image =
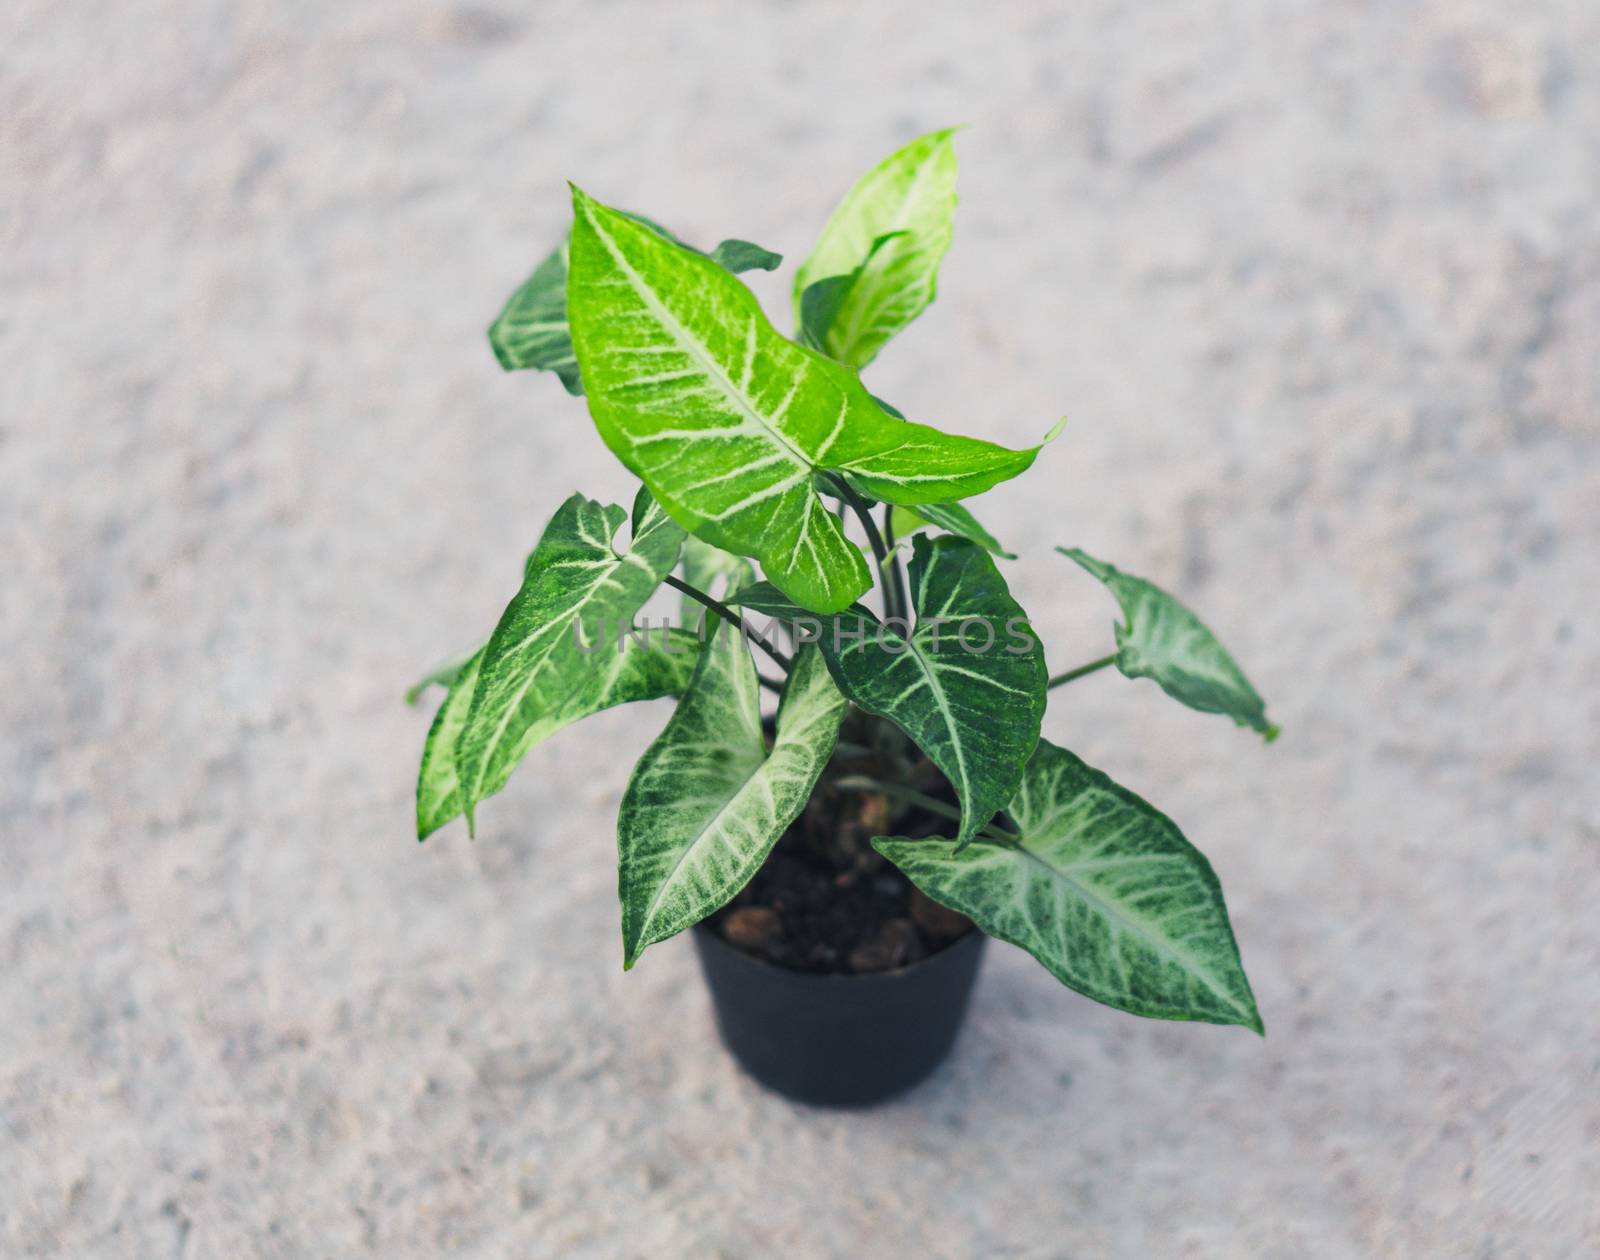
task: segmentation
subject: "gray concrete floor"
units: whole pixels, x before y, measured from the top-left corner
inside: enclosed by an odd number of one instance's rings
[[[21,1],[0,18],[0,627],[8,669],[0,759],[0,1251],[8,1256],[1573,1257],[1600,1255],[1600,595],[1600,12],[1590,0],[997,4],[107,4]],[[659,704],[601,716],[543,746],[484,812],[482,836],[410,840],[411,779],[428,716],[398,703],[417,668],[483,634],[514,587],[521,556],[564,495],[626,496],[630,483],[554,380],[500,374],[481,333],[503,296],[564,227],[566,177],[705,243],[742,234],[800,259],[842,188],[896,142],[962,120],[962,207],[937,306],[871,369],[873,388],[919,418],[1018,444],[1072,418],[1033,474],[982,501],[985,521],[1026,554],[1009,572],[1061,669],[1104,651],[1113,606],[1050,547],[1075,543],[1171,586],[1204,612],[1255,677],[1287,731],[1273,748],[1107,674],[1058,692],[1045,731],[1172,812],[1221,874],[1270,1034],[1139,1021],[1076,998],[1015,950],[994,949],[954,1060],[904,1101],[862,1116],[800,1110],[753,1088],[720,1053],[688,946],[677,941],[621,973],[611,819],[631,764],[666,716]]]

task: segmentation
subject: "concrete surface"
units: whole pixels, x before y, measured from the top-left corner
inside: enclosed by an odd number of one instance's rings
[[[1590,0],[1003,4],[106,4],[21,1],[0,18],[0,425],[5,739],[0,744],[0,1252],[9,1257],[1586,1257],[1600,1254],[1600,596],[1600,13]],[[962,120],[963,204],[938,306],[870,371],[872,387],[918,417],[1020,444],[1069,413],[1069,431],[1029,477],[982,502],[985,522],[1027,554],[1012,571],[1060,670],[1103,651],[1113,606],[1049,547],[1074,542],[1189,596],[1236,650],[1287,729],[1274,748],[1105,674],[1057,694],[1045,731],[1172,811],[1220,870],[1270,1034],[1141,1022],[1065,993],[1025,956],[995,948],[954,1061],[906,1100],[865,1116],[805,1112],[755,1090],[720,1053],[684,942],[620,971],[611,819],[631,763],[666,716],[661,705],[605,715],[550,742],[485,810],[482,836],[410,840],[410,786],[427,716],[398,702],[417,669],[482,635],[513,588],[522,554],[564,494],[627,495],[629,482],[553,379],[501,375],[481,334],[501,299],[563,228],[567,176],[702,243],[742,234],[799,258],[847,182],[902,139]]]

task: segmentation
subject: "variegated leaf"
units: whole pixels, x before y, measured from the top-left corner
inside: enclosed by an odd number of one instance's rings
[[[890,514],[894,532],[898,537],[907,537],[920,528],[932,526],[976,543],[992,554],[1007,559],[1016,559],[1015,554],[1004,550],[997,540],[982,526],[963,504],[953,503],[927,504],[915,508],[895,507]]]
[[[539,265],[509,299],[487,333],[497,359],[505,370],[542,369],[554,372],[571,395],[582,395],[583,389],[577,359],[574,353],[566,312],[568,242],[564,239]],[[721,242],[708,256],[733,274],[756,269],[775,270],[782,256],[746,241],[731,239]],[[629,216],[680,244],[685,244],[661,226],[641,216]]]
[[[619,814],[619,881],[625,968],[630,968],[647,946],[676,934],[722,906],[745,885],[805,804],[833,750],[846,704],[814,647],[797,653],[778,713],[776,738],[769,754],[763,737],[755,668],[745,638],[720,620],[681,703],[632,774]]]
[[[521,730],[512,755],[497,759],[496,773],[479,785],[480,798],[499,792],[522,757],[555,732],[584,717],[624,703],[682,694],[691,675],[701,646],[695,633],[677,627],[650,629],[647,625],[599,643],[590,659],[590,669],[576,690],[559,705]],[[464,812],[456,766],[457,740],[468,716],[483,650],[479,650],[455,677],[427,735],[417,787],[418,840],[422,840]]]
[[[841,690],[860,708],[896,722],[951,782],[963,807],[958,839],[964,843],[1010,801],[1037,740],[1046,703],[1046,670],[1042,650],[1022,608],[1012,599],[991,558],[974,543],[947,535],[932,539],[916,536],[909,577],[916,620],[909,633],[858,605],[822,623],[818,642]],[[797,623],[803,614],[767,584],[757,584],[735,597],[742,606]]]
[[[819,281],[863,270],[838,296],[837,309],[828,321],[822,348],[833,357],[858,369],[869,363],[887,341],[919,315],[934,299],[938,266],[950,243],[955,203],[956,162],[952,128],[922,136],[878,164],[853,187],[833,213],[815,249],[797,272],[794,290],[797,316],[803,321],[804,294]]]
[[[527,563],[523,587],[509,604],[485,649],[466,722],[458,737],[456,758],[462,806],[471,827],[476,802],[503,782],[528,748],[530,735],[561,714],[604,664],[600,653],[615,653],[615,644],[595,641],[611,627],[632,625],[635,614],[677,562],[684,532],[642,490],[634,508],[631,540],[626,550],[616,550],[614,538],[627,515],[619,505],[603,505],[575,494],[556,512]]]
[[[1029,951],[1063,983],[1097,1001],[1143,1016],[1241,1025],[1264,1031],[1239,955],[1219,883],[1208,862],[1164,815],[1067,751],[1041,739],[1008,812],[1019,832],[1006,843],[983,836],[963,850],[949,839],[875,838],[874,847],[898,866],[929,897],[972,918],[983,931]]]
[[[1129,678],[1149,677],[1176,700],[1197,711],[1229,715],[1236,724],[1254,729],[1269,743],[1279,735],[1279,727],[1267,720],[1264,702],[1214,634],[1181,602],[1146,580],[1125,573],[1076,549],[1056,548],[1105,584],[1120,604],[1125,621],[1115,626],[1118,670]]]
[[[824,613],[843,609],[871,585],[865,559],[815,493],[812,479],[819,470],[846,472],[869,494],[883,501],[912,504],[968,498],[1028,468],[1039,448],[1017,451],[890,418],[871,400],[853,371],[778,335],[746,286],[704,258],[681,248],[574,189],[575,222],[571,242],[568,311],[593,418],[606,443],[680,523],[709,543],[760,560],[768,578],[798,604]]]

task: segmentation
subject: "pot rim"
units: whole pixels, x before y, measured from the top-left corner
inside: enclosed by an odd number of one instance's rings
[[[942,947],[918,960],[890,970],[873,972],[845,973],[810,972],[786,967],[748,954],[729,943],[709,926],[710,916],[693,924],[691,928],[700,940],[754,968],[800,983],[839,983],[852,984],[895,981],[931,967],[962,949],[980,947],[986,935],[975,924],[961,935]]]

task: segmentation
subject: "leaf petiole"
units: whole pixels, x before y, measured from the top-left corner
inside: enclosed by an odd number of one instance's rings
[[[1114,653],[1097,660],[1053,676],[1047,680],[1047,689],[1051,689],[1115,664],[1118,655]]]
[[[850,775],[835,780],[835,786],[845,790],[863,792],[876,792],[891,796],[932,813],[959,823],[961,819],[961,810],[906,785],[880,780],[864,775]],[[987,824],[976,833],[980,837],[1001,843],[1014,843],[1015,837],[991,824]]]
[[[668,574],[664,580],[666,584],[695,600],[731,624],[748,639],[762,648],[774,662],[787,673],[791,665],[790,658],[763,638],[752,631],[739,614],[725,604],[672,574]]]

